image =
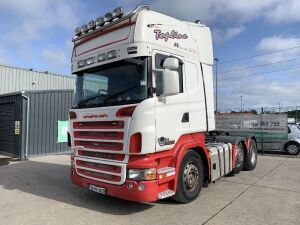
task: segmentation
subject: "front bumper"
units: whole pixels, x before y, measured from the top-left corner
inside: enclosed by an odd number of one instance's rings
[[[84,188],[88,188],[90,184],[94,185],[99,187],[106,188],[106,193],[107,195],[127,200],[131,201],[142,202],[153,202],[158,200],[158,192],[159,194],[158,182],[157,180],[149,181],[141,181],[139,182],[130,180],[126,180],[123,185],[114,185],[96,181],[84,178],[80,176],[76,173],[75,169],[71,169],[71,181],[76,185]],[[138,186],[142,184],[145,188],[144,190],[140,190]],[[131,189],[129,188],[130,184],[133,185]]]

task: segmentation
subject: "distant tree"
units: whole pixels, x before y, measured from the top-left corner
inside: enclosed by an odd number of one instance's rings
[[[256,110],[254,109],[250,110],[249,112],[254,114],[258,114]]]

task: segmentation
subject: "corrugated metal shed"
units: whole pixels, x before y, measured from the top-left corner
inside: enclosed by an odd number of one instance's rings
[[[49,91],[27,91],[4,95],[0,96],[0,106],[7,106],[7,104],[13,104],[17,113],[13,116],[13,120],[11,126],[15,127],[16,121],[20,121],[20,133],[16,134],[14,128],[1,133],[0,134],[4,139],[8,132],[14,132],[14,136],[13,143],[9,144],[0,142],[0,151],[21,158],[53,154],[69,152],[71,150],[67,147],[67,143],[57,143],[58,131],[58,121],[67,121],[69,109],[73,103],[73,90],[51,90]],[[13,145],[15,150],[10,151],[5,147]],[[5,130],[5,126],[1,128],[1,123],[0,122],[0,130]],[[1,122],[2,119],[10,115],[2,115]],[[29,102],[29,111],[27,107]]]
[[[0,64],[0,94],[3,94],[15,92],[23,90],[49,90],[64,89],[62,90],[69,89],[74,89],[75,81],[74,76],[66,76],[44,72],[35,71],[30,69],[19,68]]]

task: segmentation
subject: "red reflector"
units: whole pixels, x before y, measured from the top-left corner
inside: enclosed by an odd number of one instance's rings
[[[117,117],[131,117],[136,107],[137,106],[128,106],[130,107],[125,107],[118,110],[116,114]]]
[[[76,119],[77,117],[76,113],[72,111],[69,112],[70,118],[71,119]]]
[[[141,133],[137,133],[133,134],[130,138],[129,151],[131,153],[139,153],[141,152],[142,142],[142,138]]]

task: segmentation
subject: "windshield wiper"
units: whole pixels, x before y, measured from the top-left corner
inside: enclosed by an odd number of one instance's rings
[[[78,103],[78,106],[82,106],[87,105],[85,104],[92,100],[96,99],[100,97],[104,97],[107,95],[99,94],[101,95],[97,95],[83,100]]]
[[[139,85],[135,85],[137,86],[134,86],[130,88],[124,90],[116,93],[112,95],[111,95],[105,99],[103,103],[106,103],[109,99],[113,98],[117,98],[116,97],[121,95],[125,93],[138,87],[139,87]]]

